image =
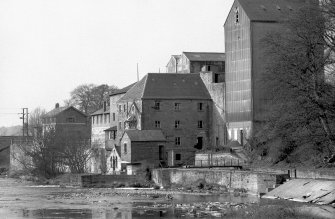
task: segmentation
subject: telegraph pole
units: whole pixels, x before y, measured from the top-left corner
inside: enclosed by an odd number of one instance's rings
[[[19,118],[22,119],[22,136],[25,136],[26,133],[26,136],[29,136],[28,121],[28,117],[29,113],[28,112],[28,108],[22,108],[22,113],[19,114],[22,114],[22,117]]]

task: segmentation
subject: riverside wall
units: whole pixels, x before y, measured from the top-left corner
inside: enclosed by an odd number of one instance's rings
[[[231,189],[242,189],[246,191],[251,194],[259,194],[266,193],[268,188],[273,188],[276,184],[280,184],[288,177],[286,174],[266,173],[261,173],[249,171],[245,171],[229,169],[201,169],[203,168],[185,169],[169,168],[167,169],[156,169],[152,171],[152,178],[155,183],[160,186],[165,187],[169,187],[173,185],[179,186],[183,187],[184,186],[194,185],[200,182],[203,182],[207,184],[211,184],[220,186],[224,186]]]

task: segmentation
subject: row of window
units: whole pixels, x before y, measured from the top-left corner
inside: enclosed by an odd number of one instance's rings
[[[100,115],[92,116],[92,124],[105,124],[110,123],[110,115],[108,114],[103,114],[105,115]],[[115,121],[116,117],[114,112],[112,115],[112,120]]]
[[[197,110],[199,111],[203,111],[204,109],[204,104],[202,102],[198,102],[200,103],[197,103]],[[159,101],[155,101],[154,107],[152,107],[156,110],[160,110],[161,109],[161,105]],[[174,103],[174,109],[175,111],[179,111],[181,108],[181,103]]]
[[[49,123],[56,123],[56,118],[44,118],[43,121],[44,124]],[[68,123],[75,123],[75,117],[68,117],[64,120]]]
[[[204,127],[204,124],[202,120],[198,120],[197,126],[200,130],[201,129]],[[178,129],[178,127],[179,129],[181,125],[180,120],[175,120],[174,128]],[[155,128],[161,128],[161,122],[159,121],[155,121]]]

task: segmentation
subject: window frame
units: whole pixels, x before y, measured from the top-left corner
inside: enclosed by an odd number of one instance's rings
[[[198,129],[203,129],[204,127],[204,125],[203,120],[198,120]]]
[[[180,129],[180,120],[175,120],[174,128],[176,129]]]
[[[175,144],[176,146],[180,146],[181,144],[181,137],[175,137]]]

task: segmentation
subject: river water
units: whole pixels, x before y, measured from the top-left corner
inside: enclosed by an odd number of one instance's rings
[[[175,194],[167,196],[163,193],[152,194],[152,192],[138,191],[121,191],[113,189],[95,189],[48,187],[29,185],[24,184],[11,179],[0,179],[0,218],[9,219],[55,218],[112,219],[130,219],[163,218],[167,219],[182,218],[273,218],[295,218],[298,216],[297,211],[290,211],[293,209],[310,209],[298,218],[315,218],[315,214],[323,218],[334,218],[335,213],[334,208],[323,209],[322,211],[329,214],[320,214],[318,206],[279,200],[269,200],[250,195],[224,194],[217,195],[213,194],[202,195],[186,194]],[[317,214],[314,209],[318,209]]]

